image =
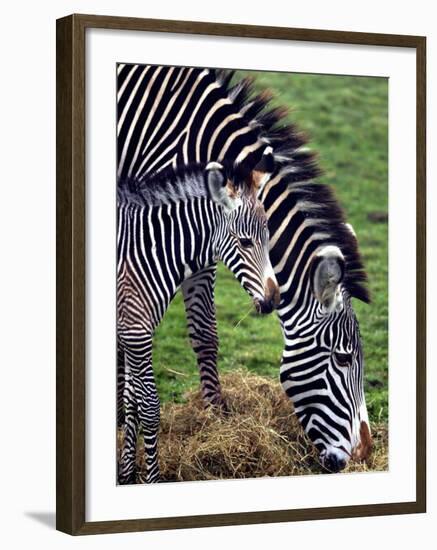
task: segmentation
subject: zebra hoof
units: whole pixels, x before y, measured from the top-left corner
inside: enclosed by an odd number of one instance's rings
[[[118,478],[118,484],[121,485],[130,485],[135,484],[137,483],[136,479],[136,475],[135,473],[130,475],[125,476],[119,475]]]
[[[221,396],[217,396],[214,400],[207,401],[206,406],[207,408],[211,408],[216,411],[220,414],[227,416],[230,414],[230,410],[228,405],[225,399],[220,395]]]
[[[146,484],[159,483],[163,481],[159,473],[157,475],[156,473],[152,476],[150,476],[146,474],[139,474],[137,483],[140,484]]]

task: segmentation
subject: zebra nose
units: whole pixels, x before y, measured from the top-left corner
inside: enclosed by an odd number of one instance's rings
[[[273,308],[278,306],[280,301],[280,296],[278,284],[271,278],[269,277],[266,282],[265,287],[265,291],[266,301],[271,302]]]
[[[273,311],[274,307],[274,305],[273,300],[269,299],[271,300],[256,300],[255,302],[255,306],[258,313],[265,314],[269,314]]]
[[[325,458],[323,463],[325,468],[332,473],[336,473],[344,469],[346,465],[346,460],[338,456],[334,453],[328,453]]]

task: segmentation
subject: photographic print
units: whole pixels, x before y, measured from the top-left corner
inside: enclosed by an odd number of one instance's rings
[[[417,513],[426,511],[426,37],[74,14],[57,20],[57,423],[57,529],[74,535]]]
[[[388,78],[309,74],[134,64],[127,62],[117,64],[117,428],[117,484],[126,484],[348,473],[388,470]]]

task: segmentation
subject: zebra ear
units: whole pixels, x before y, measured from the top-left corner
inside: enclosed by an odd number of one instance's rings
[[[311,265],[311,271],[310,273],[312,290],[317,300],[321,303],[328,313],[341,310],[343,302],[340,290],[340,285],[344,277],[345,269],[345,261],[342,252],[337,246],[327,245],[320,250],[314,258]]]
[[[356,233],[353,227],[350,223],[346,223],[344,224],[346,228],[352,235],[355,239],[357,238]]]
[[[206,179],[209,192],[213,201],[221,205],[226,211],[230,211],[237,207],[241,201],[239,193],[235,187],[227,178],[223,166],[217,162],[210,162],[206,167]]]
[[[261,159],[255,167],[251,173],[251,185],[254,189],[257,197],[259,197],[266,184],[269,180],[271,176],[275,169],[275,163],[272,146],[268,146],[264,151]]]
[[[271,146],[267,146],[264,151],[261,159],[258,163],[254,168],[254,170],[262,172],[272,173],[275,168],[275,162],[273,153],[273,149]]]

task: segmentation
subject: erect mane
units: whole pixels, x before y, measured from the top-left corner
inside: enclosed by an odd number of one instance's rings
[[[224,95],[232,101],[235,112],[239,112],[244,123],[255,131],[273,148],[276,167],[272,180],[279,174],[282,174],[278,186],[287,186],[295,197],[299,196],[299,203],[307,216],[316,219],[320,229],[329,234],[329,242],[338,246],[342,251],[346,261],[346,273],[344,284],[350,295],[369,302],[369,293],[365,285],[367,278],[355,238],[345,224],[344,214],[332,191],[328,186],[313,182],[322,172],[318,164],[315,153],[307,149],[308,138],[296,125],[287,120],[288,109],[271,106],[272,94],[267,91],[256,94],[252,78],[245,78],[233,85],[232,81],[235,71],[218,69],[208,69],[208,78],[217,81]],[[127,179],[119,180],[118,200],[141,204],[146,204],[186,198],[196,193],[205,196],[204,179],[201,175],[199,166],[180,169],[168,168],[156,174],[143,176],[140,180]],[[192,174],[192,182],[196,181],[198,185],[186,185]],[[251,170],[254,166],[246,166],[243,170]],[[244,178],[244,172],[239,178]]]
[[[343,285],[349,295],[367,303],[370,303],[370,295],[367,286],[367,276],[358,246],[357,240],[346,220],[344,213],[330,186],[320,183],[295,181],[293,171],[288,175],[285,167],[281,172],[281,176],[276,183],[273,179],[266,187],[261,198],[269,219],[269,229],[273,234],[290,211],[295,208],[304,219],[308,221],[313,236],[317,236],[315,240],[321,244],[335,245],[339,247],[345,259],[345,275],[343,281]],[[285,233],[283,241],[279,240],[271,251],[272,254],[282,257],[289,243]],[[288,192],[276,214],[270,217],[268,211],[278,197],[284,193]]]
[[[164,170],[141,178],[119,178],[117,184],[117,200],[119,204],[130,204],[142,206],[151,205],[155,206],[189,199],[210,197],[210,192],[207,187],[205,177],[206,163],[193,163],[186,166],[168,167]],[[232,181],[237,188],[249,190],[246,181],[235,167],[224,162],[221,166],[226,178]]]
[[[312,181],[323,173],[317,162],[316,154],[307,149],[308,137],[298,129],[296,125],[287,121],[288,110],[283,108],[275,108],[271,106],[272,95],[268,90],[258,94],[254,93],[253,81],[246,77],[231,88],[230,83],[234,75],[234,71],[216,70],[216,77],[226,88],[229,96],[252,127],[258,127],[262,135],[272,147],[277,168],[271,178],[272,184],[278,187],[273,194],[275,198],[284,190],[289,189],[293,204],[302,210],[304,216],[313,220],[313,232],[327,234],[326,241],[339,247],[344,256],[346,264],[345,277],[342,284],[350,295],[367,303],[371,301],[367,285],[367,276],[358,246],[357,240],[347,224],[344,212],[336,198],[332,189],[327,185]],[[268,184],[261,198],[267,211],[269,205],[268,195],[273,185]],[[278,183],[273,183],[279,174]]]
[[[331,243],[338,246],[343,254],[346,264],[343,285],[351,297],[354,297],[366,303],[370,303],[370,294],[367,285],[368,279],[359,249],[357,240],[346,220],[344,212],[336,198],[331,187],[320,183],[311,183],[301,184],[291,184],[291,188],[295,187],[296,192],[301,196],[298,201],[298,206],[303,203],[307,217],[318,219],[313,229],[318,232],[325,232],[330,236],[326,239]]]
[[[288,109],[283,107],[272,107],[271,103],[273,96],[269,89],[257,94],[254,89],[254,81],[249,77],[244,78],[232,86],[230,85],[236,71],[214,69],[215,76],[220,85],[224,87],[229,98],[242,115],[247,124],[260,132],[260,136],[265,138],[266,142],[273,147],[275,162],[278,167],[292,164],[296,181],[309,181],[321,175],[322,171],[317,161],[316,154],[305,147],[309,140],[308,136],[297,127],[297,125],[287,120]]]
[[[141,206],[150,205],[158,205],[198,197],[206,197],[208,194],[205,184],[204,174],[205,164],[194,164],[173,169],[168,169],[160,173],[151,175],[146,178],[129,178],[119,179],[117,185],[117,200],[119,204],[132,204]]]

